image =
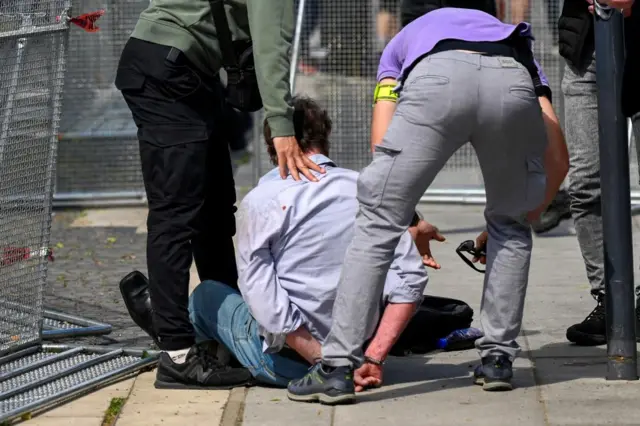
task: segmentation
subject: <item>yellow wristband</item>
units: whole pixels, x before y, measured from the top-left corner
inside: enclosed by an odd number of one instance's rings
[[[394,90],[396,86],[395,84],[377,84],[374,93],[374,104],[381,100],[395,102],[397,102],[398,94]]]

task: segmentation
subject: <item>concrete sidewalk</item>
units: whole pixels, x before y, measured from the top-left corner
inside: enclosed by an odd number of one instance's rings
[[[478,360],[475,351],[436,354],[390,359],[385,368],[384,388],[360,394],[357,405],[336,408],[288,402],[284,390],[259,388],[204,392],[162,392],[152,388],[153,372],[113,386],[30,420],[29,425],[55,425],[59,424],[100,425],[113,396],[127,398],[115,425],[155,425],[190,424],[262,426],[281,426],[289,423],[314,426],[399,425],[405,426],[442,425],[640,425],[640,382],[605,382],[606,348],[575,348],[566,342],[564,334],[568,326],[583,319],[594,308],[576,240],[565,226],[544,237],[536,237],[523,331],[520,340],[523,351],[515,366],[515,390],[507,393],[488,393],[471,384],[471,373]],[[433,247],[434,254],[443,267],[441,271],[432,271],[427,293],[459,298],[468,302],[478,315],[483,276],[464,265],[454,250],[464,239],[473,239],[483,228],[482,207],[428,205],[422,208],[425,218],[439,227],[448,240]],[[127,227],[140,229],[141,212],[132,209],[119,212],[89,211],[82,216],[83,226]],[[131,224],[119,223],[132,217]],[[640,223],[634,220],[634,229],[639,229]]]
[[[527,425],[640,425],[640,382],[608,382],[604,380],[606,364],[606,347],[582,348],[571,346],[565,341],[565,331],[568,326],[583,319],[594,308],[575,236],[570,234],[567,224],[544,237],[536,238],[523,331],[520,340],[523,352],[515,364],[515,390],[507,393],[487,393],[470,383],[472,371],[478,360],[475,351],[437,354],[390,359],[385,369],[385,387],[361,394],[356,405],[336,408],[296,404],[287,401],[283,391],[252,388],[247,395],[243,426],[273,426],[291,423],[322,426],[391,425]],[[432,205],[422,207],[425,218],[440,227],[448,242],[433,246],[434,257],[443,265],[441,270],[431,272],[427,293],[459,298],[468,302],[478,315],[483,276],[464,265],[455,252],[457,245],[466,239],[473,239],[483,229],[482,207],[440,206]],[[636,221],[633,226],[637,230],[640,224]]]

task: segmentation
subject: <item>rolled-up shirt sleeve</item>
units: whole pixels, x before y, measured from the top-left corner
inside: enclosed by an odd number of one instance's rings
[[[290,300],[288,293],[280,284],[277,276],[275,262],[269,247],[278,239],[286,215],[276,201],[250,200],[244,199],[237,213],[237,265],[239,277],[239,288],[250,312],[259,325],[259,331],[264,339],[264,352],[277,352],[283,347],[287,334],[294,331],[304,324],[303,314]]]
[[[390,267],[385,284],[383,296],[385,303],[421,303],[424,291],[428,281],[428,274],[421,257],[408,231],[402,235],[394,254],[394,258]]]

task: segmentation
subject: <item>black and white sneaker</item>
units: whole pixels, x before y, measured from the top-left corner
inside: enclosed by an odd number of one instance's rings
[[[164,352],[160,355],[154,387],[158,389],[229,389],[250,384],[252,380],[250,372],[245,368],[233,368],[220,362],[207,348],[201,345],[195,345],[189,351],[183,364],[174,362],[168,354]]]

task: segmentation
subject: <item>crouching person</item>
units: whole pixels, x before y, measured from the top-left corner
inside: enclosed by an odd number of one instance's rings
[[[263,384],[286,386],[290,380],[303,377],[311,365],[321,358],[321,346],[331,327],[333,309],[339,277],[347,247],[352,238],[358,203],[356,197],[358,172],[340,168],[328,157],[331,122],[326,112],[310,99],[298,98],[294,100],[294,123],[296,136],[302,150],[312,161],[326,170],[325,174],[315,174],[318,181],[282,179],[277,168],[263,176],[258,185],[242,201],[238,214],[237,260],[240,292],[216,281],[205,281],[196,288],[190,299],[190,315],[199,341],[215,340],[225,345],[243,366],[249,369],[256,379]],[[382,385],[383,362],[422,300],[428,278],[425,266],[439,267],[430,255],[428,244],[430,239],[445,240],[434,227],[416,217],[412,227],[399,240],[376,314],[375,326],[368,330],[364,366],[355,372],[354,378],[357,390]],[[265,126],[264,131],[267,148],[273,163],[278,163],[269,128]],[[411,235],[417,236],[415,244]],[[337,394],[336,399],[345,398]]]

